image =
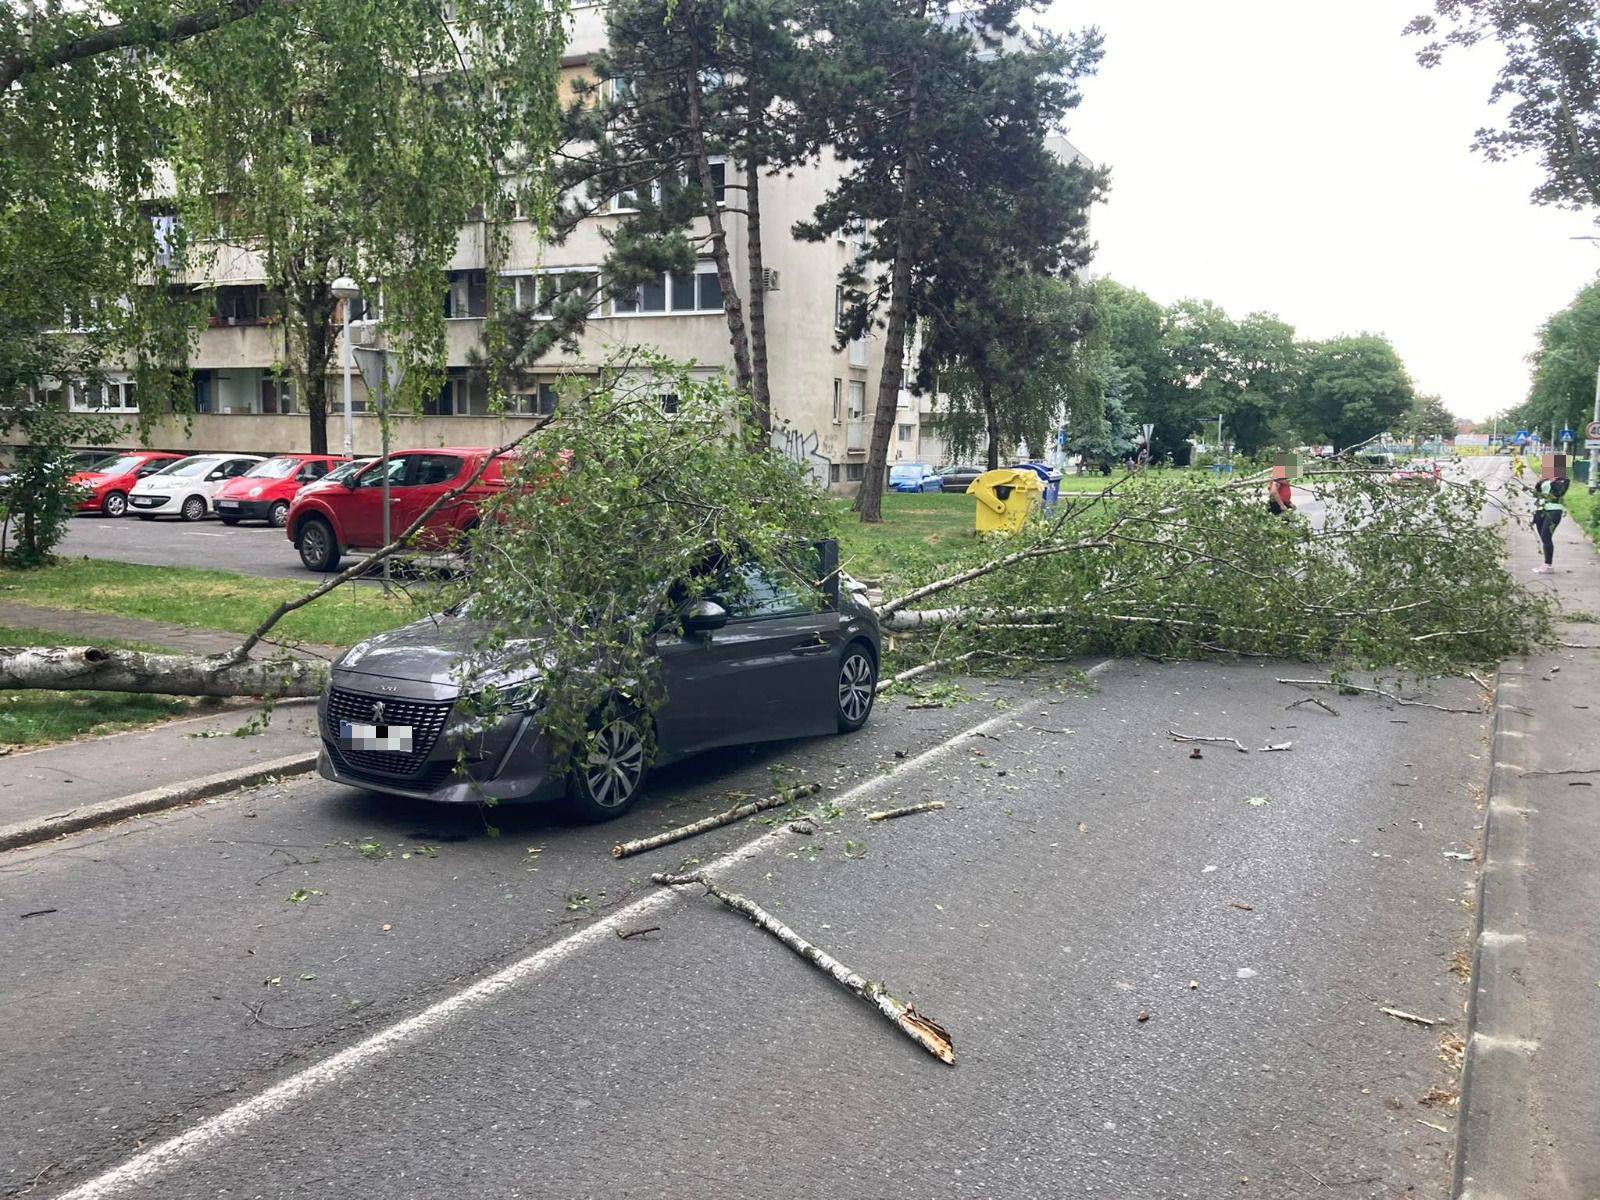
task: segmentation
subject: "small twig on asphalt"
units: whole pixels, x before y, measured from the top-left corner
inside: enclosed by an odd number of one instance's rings
[[[54,907],[31,911],[20,914],[19,919],[28,919],[34,917],[56,913],[58,909]]]
[[[945,803],[942,799],[910,805],[887,810],[878,811],[867,814],[866,819],[876,822],[945,808]]]
[[[1313,1180],[1322,1187],[1326,1189],[1330,1186],[1318,1176],[1302,1166],[1295,1164],[1296,1168]]]
[[[870,980],[810,942],[749,899],[723,888],[705,872],[685,875],[658,873],[652,875],[652,882],[664,886],[679,886],[698,883],[723,904],[738,912],[855,995],[871,1004],[907,1036],[946,1064],[955,1065],[953,1043],[948,1032],[935,1021],[917,1012],[913,1006],[892,996],[882,982]]]
[[[1406,699],[1383,689],[1327,679],[1291,679],[1277,678],[1277,682],[1282,684],[1329,687],[1349,691],[1378,695],[1404,706],[1423,707],[1449,713],[1483,715],[1482,708],[1454,708],[1417,700]]]
[[[280,1031],[290,1031],[311,1028],[326,1022],[318,1021],[305,1024],[289,1025],[280,1025],[269,1022],[263,1019],[259,1014],[268,1001],[263,1001],[252,1007],[246,1002],[240,1001],[241,1005],[250,1013],[251,1020],[247,1022],[246,1029],[253,1024],[259,1024],[267,1028]]]
[[[647,934],[660,931],[660,927],[648,927],[627,932],[616,931],[619,940],[627,940],[638,937],[642,937]]]
[[[1284,743],[1270,744],[1258,748],[1258,752],[1278,752],[1291,750],[1293,747],[1293,741],[1283,742]]]
[[[1248,753],[1249,749],[1236,739],[1229,737],[1215,737],[1183,734],[1176,731],[1169,730],[1169,736],[1179,742],[1194,742],[1232,744],[1240,753]]]
[[[726,825],[765,810],[786,804],[821,791],[820,783],[807,783],[775,793],[761,800],[753,801],[656,835],[615,845],[611,852],[616,859],[658,848]]]
[[[1487,692],[1492,690],[1491,686],[1487,680],[1476,672],[1468,671],[1466,674],[1484,690]]]
[[[1449,1024],[1449,1020],[1428,1018],[1393,1008],[1380,1006],[1379,1011],[1396,1019],[1426,1027],[1431,1027]]]
[[[1294,701],[1286,706],[1286,710],[1292,709],[1301,705],[1308,704],[1314,705],[1336,717],[1340,715],[1337,709],[1318,698],[1308,696]]]
[[[1521,777],[1559,776],[1570,775],[1583,775],[1600,774],[1600,768],[1582,769],[1540,770],[1522,771]]]

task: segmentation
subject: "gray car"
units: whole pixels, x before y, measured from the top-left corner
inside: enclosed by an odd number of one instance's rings
[[[652,639],[666,698],[654,714],[654,747],[636,716],[616,715],[597,731],[588,748],[565,761],[554,761],[535,709],[511,711],[486,730],[452,729],[451,711],[460,695],[461,665],[472,652],[478,632],[467,617],[429,618],[362,642],[336,662],[319,704],[320,773],[330,781],[444,803],[540,801],[564,798],[579,815],[595,821],[620,816],[639,799],[649,769],[713,747],[852,731],[864,725],[872,709],[880,657],[879,623],[856,589],[834,572],[821,608],[800,590],[755,568],[744,567],[739,585],[681,606]],[[537,690],[523,677],[510,692],[530,697]],[[465,745],[465,776],[456,766]]]

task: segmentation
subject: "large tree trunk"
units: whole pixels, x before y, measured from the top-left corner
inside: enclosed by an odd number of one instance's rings
[[[884,353],[864,480],[853,505],[863,523],[880,523],[889,443],[897,415],[899,395],[903,380],[903,362],[909,311],[909,293],[914,252],[912,218],[917,205],[916,190],[920,184],[918,159],[921,149],[916,140],[919,126],[917,84],[913,81],[907,128],[907,150],[902,173],[900,202],[895,231],[895,250],[891,275],[891,299],[886,323]]]
[[[755,419],[764,436],[772,429],[771,401],[768,371],[768,355],[765,322],[765,292],[758,168],[753,161],[745,164],[744,168],[747,221],[747,254],[749,262],[750,334],[752,378],[752,396]],[[750,116],[752,123],[760,118],[753,105]]]
[[[692,48],[686,83],[689,130],[694,167],[705,201],[712,251],[723,299],[725,317],[734,358],[737,387],[748,395],[752,394],[752,370],[743,309],[732,272],[726,231],[716,199],[702,119],[698,51]],[[695,33],[691,31],[689,37],[693,48]]]
[[[309,426],[308,448],[311,453],[327,454],[327,369],[333,353],[334,339],[332,320],[335,299],[328,280],[319,280],[306,285],[301,292],[299,317],[303,322],[304,361],[297,365],[296,375],[300,383]]]
[[[254,696],[301,697],[318,695],[326,680],[325,666],[299,659],[250,660],[231,655],[210,656],[159,654],[90,647],[0,647],[0,689],[98,690],[150,694],[219,697]]]
[[[984,412],[988,439],[987,458],[987,466],[989,470],[998,470],[1000,455],[1000,425],[992,383],[986,378],[981,385],[981,402]]]

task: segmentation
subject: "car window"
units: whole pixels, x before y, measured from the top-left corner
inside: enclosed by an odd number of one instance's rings
[[[157,474],[185,477],[194,477],[204,475],[217,465],[215,459],[199,457],[178,460],[162,468]]]
[[[271,458],[250,466],[246,473],[252,478],[281,479],[287,477],[295,468],[297,460],[287,456]]]
[[[136,478],[144,478],[161,472],[169,465],[172,460],[161,459],[147,462],[136,471]]]
[[[460,472],[464,459],[448,455],[424,454],[414,456],[415,466],[409,482],[417,486],[439,485],[453,481]]]
[[[718,600],[727,610],[731,619],[750,619],[810,612],[815,608],[799,584],[777,573],[752,564],[743,564],[731,573],[718,588]]]
[[[400,486],[403,481],[410,456],[391,458],[388,465],[389,482],[391,487]],[[380,464],[363,474],[356,482],[357,488],[382,487],[384,473]]]
[[[241,458],[227,461],[222,467],[222,477],[232,479],[243,475],[257,464],[258,460]]]
[[[322,460],[314,460],[304,464],[301,468],[296,477],[302,483],[322,478],[327,474],[329,467],[328,461]]]

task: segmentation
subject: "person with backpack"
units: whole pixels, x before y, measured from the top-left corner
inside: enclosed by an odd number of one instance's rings
[[[1534,510],[1532,524],[1542,543],[1544,564],[1535,568],[1535,573],[1546,574],[1553,572],[1553,534],[1564,514],[1563,499],[1569,487],[1569,481],[1566,477],[1564,455],[1553,455],[1548,457],[1546,466],[1533,488]]]

